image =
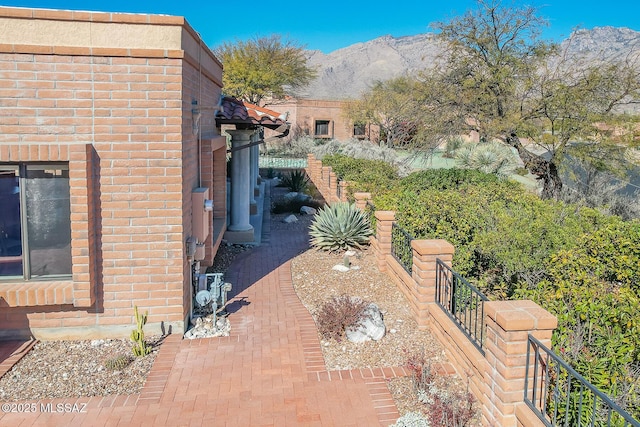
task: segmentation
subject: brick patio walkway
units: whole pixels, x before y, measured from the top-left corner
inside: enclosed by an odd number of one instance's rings
[[[229,307],[232,330],[230,337],[183,341],[179,335],[171,335],[165,341],[141,393],[137,395],[38,401],[31,407],[36,413],[0,413],[0,425],[13,427],[37,425],[56,426],[280,426],[386,426],[395,422],[399,415],[386,385],[386,378],[407,375],[403,368],[368,369],[326,372],[315,325],[310,315],[293,290],[291,279],[290,260],[308,246],[308,236],[291,233],[270,234],[268,211],[262,232],[262,245],[238,257],[227,272],[226,280],[234,285],[234,296],[230,301]],[[5,366],[18,357],[6,358],[20,347],[14,342],[9,346],[0,342],[0,366]],[[83,412],[64,412],[69,409]]]

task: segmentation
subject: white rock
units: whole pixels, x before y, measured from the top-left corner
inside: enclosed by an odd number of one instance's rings
[[[393,334],[397,333],[397,330],[395,329],[390,329],[390,330],[389,332]]]
[[[384,324],[382,315],[378,307],[375,303],[370,303],[364,311],[364,319],[359,326],[352,328],[347,328],[346,335],[348,340],[355,343],[359,343],[371,340],[380,340],[385,335],[386,329]]]
[[[298,221],[297,217],[293,214],[291,214],[283,219],[282,222],[287,223],[291,223],[296,222]]]
[[[351,268],[342,264],[337,264],[332,267],[332,270],[343,272],[348,272],[350,269]]]
[[[358,266],[354,266],[350,267],[352,270],[358,270],[362,267]]]
[[[93,347],[97,347],[102,345],[106,341],[102,340],[92,340],[90,344]]]
[[[317,211],[315,208],[307,206],[302,206],[300,209],[300,214],[307,215],[314,215],[318,212]]]
[[[352,250],[349,250],[345,252],[345,256],[356,256],[356,252]]]

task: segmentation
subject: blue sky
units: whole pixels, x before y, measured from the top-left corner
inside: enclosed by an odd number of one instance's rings
[[[256,36],[263,36],[276,33],[304,45],[309,49],[318,49],[327,53],[354,43],[367,41],[385,35],[391,35],[396,37],[428,32],[430,23],[444,20],[462,13],[476,4],[474,0],[432,1],[424,0],[386,1],[372,0],[368,1],[352,0],[314,2],[308,1],[283,3],[258,1],[237,2],[229,0],[215,1],[173,1],[69,0],[17,0],[0,2],[4,6],[37,7],[42,8],[164,14],[184,16],[187,20],[201,35],[206,44],[213,48],[225,41],[243,40]],[[550,26],[544,34],[546,38],[560,40],[566,37],[577,27],[589,29],[598,26],[611,26],[626,27],[640,31],[640,0],[613,0],[605,1],[583,0],[533,0],[529,2],[515,2],[540,7],[540,14],[549,21]],[[512,4],[507,0],[502,4]]]

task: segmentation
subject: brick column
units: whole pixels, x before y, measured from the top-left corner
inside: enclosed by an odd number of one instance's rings
[[[330,181],[329,189],[330,193],[330,198],[334,201],[338,201],[340,200],[338,196],[338,184],[339,186],[337,174],[331,169],[329,173]]]
[[[348,190],[349,182],[343,180],[338,183],[340,190],[340,201],[347,202],[348,200],[348,193],[347,195]]]
[[[450,267],[455,250],[454,246],[447,241],[442,239],[435,239],[431,240],[412,240],[411,245],[413,252],[412,278],[416,282],[417,286],[410,290],[413,299],[412,303],[415,313],[417,322],[420,327],[424,327],[428,325],[429,321],[429,312],[428,308],[431,303],[435,303],[436,289],[436,259],[439,259]]]
[[[553,331],[557,326],[557,318],[532,301],[526,300],[517,301],[498,301],[485,303],[485,316],[486,330],[485,355],[487,362],[487,370],[485,374],[485,382],[486,388],[482,401],[483,413],[483,424],[489,426],[497,425],[506,427],[517,426],[517,421],[515,412],[517,405],[523,402],[524,392],[524,382],[527,359],[527,350],[528,334],[531,334],[545,345],[551,348],[551,336]]]
[[[322,166],[321,169],[322,173],[322,177],[321,181],[323,197],[324,197],[326,201],[331,202],[330,181],[330,174],[333,169],[329,166]]]
[[[375,211],[376,225],[376,233],[377,247],[376,256],[379,270],[383,272],[387,271],[387,266],[386,259],[387,255],[391,255],[392,233],[392,226],[395,219],[395,211]]]
[[[366,192],[356,192],[355,194],[354,192],[355,203],[356,207],[361,210],[365,210],[366,208],[367,201],[371,200],[371,194]]]

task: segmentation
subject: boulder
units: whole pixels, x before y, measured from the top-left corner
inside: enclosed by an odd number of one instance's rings
[[[298,221],[297,217],[293,214],[291,214],[283,219],[282,222],[287,223],[291,223],[296,222]]]
[[[348,272],[350,269],[350,267],[343,264],[337,264],[332,267],[332,270],[343,272]]]
[[[317,211],[315,208],[307,206],[302,206],[300,209],[300,214],[307,215],[314,215],[318,212]]]
[[[376,341],[381,339],[385,335],[386,329],[383,320],[382,314],[375,303],[370,303],[364,311],[364,318],[359,326],[346,328],[346,335],[348,340],[355,343],[360,343],[372,340]]]
[[[283,197],[287,202],[294,201],[307,202],[311,200],[311,196],[308,195],[303,193],[297,192],[288,192],[290,193],[286,193]]]

